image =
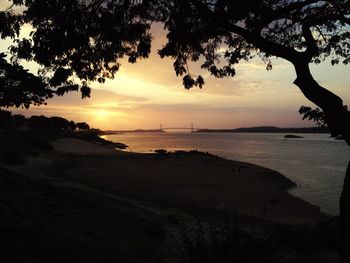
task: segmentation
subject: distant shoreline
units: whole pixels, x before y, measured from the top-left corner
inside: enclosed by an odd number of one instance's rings
[[[327,131],[323,131],[319,128],[318,127],[296,128],[293,127],[289,128],[283,128],[271,126],[260,126],[258,127],[245,127],[233,129],[201,129],[197,130],[197,132],[210,133],[327,133]]]
[[[305,127],[299,128],[293,127],[287,128],[283,128],[272,126],[259,126],[257,127],[246,127],[231,129],[198,129],[192,132],[205,133],[315,133],[313,134],[319,133],[323,134],[328,132],[321,129],[317,127]],[[139,133],[166,132],[166,130],[160,129],[137,129],[133,130],[107,130],[102,132],[102,135],[109,135],[125,133]]]

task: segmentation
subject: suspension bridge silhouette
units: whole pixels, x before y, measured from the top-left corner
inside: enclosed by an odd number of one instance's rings
[[[194,126],[193,121],[190,126],[191,127],[163,127],[162,123],[161,125],[160,123],[160,130],[164,131],[169,130],[185,130],[193,132],[198,130],[201,128],[195,127]]]

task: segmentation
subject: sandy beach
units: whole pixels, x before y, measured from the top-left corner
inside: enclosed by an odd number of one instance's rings
[[[71,138],[62,138],[51,142],[55,150],[27,158],[26,163],[14,165],[1,164],[1,207],[3,214],[1,229],[2,233],[11,233],[12,240],[5,239],[11,234],[3,235],[1,242],[6,252],[3,256],[6,262],[16,262],[7,260],[17,256],[35,258],[36,253],[44,259],[64,248],[52,262],[62,262],[70,252],[77,262],[111,262],[110,258],[119,258],[119,262],[156,262],[162,255],[161,248],[168,229],[172,229],[181,222],[190,221],[195,217],[205,221],[215,221],[229,213],[236,213],[244,221],[262,225],[313,226],[330,218],[317,207],[289,194],[287,190],[296,184],[277,172],[266,168],[246,163],[222,159],[209,154],[197,152],[181,152],[169,154],[142,154],[116,150],[112,147]],[[33,247],[41,247],[37,251]]]
[[[226,160],[207,154],[197,152],[162,155],[129,153],[91,144],[73,139],[61,139],[53,143],[56,150],[63,153],[78,154],[69,158],[56,158],[48,173],[73,182],[84,184],[102,191],[156,205],[162,208],[181,208],[191,213],[202,210],[217,211],[234,211],[239,214],[285,224],[314,224],[325,218],[324,214],[320,213],[319,208],[308,203],[287,193],[286,189],[296,186],[293,182],[273,170],[246,163]]]

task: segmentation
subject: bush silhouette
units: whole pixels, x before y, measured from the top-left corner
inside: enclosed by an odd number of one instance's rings
[[[262,238],[254,237],[241,227],[235,219],[229,219],[222,223],[208,224],[198,220],[193,224],[182,225],[177,238],[175,238],[175,261],[178,263],[215,263],[250,262],[269,263],[273,262],[273,257],[272,248]]]

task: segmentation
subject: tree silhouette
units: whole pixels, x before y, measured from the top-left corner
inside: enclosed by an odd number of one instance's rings
[[[50,124],[48,128],[52,131],[60,131],[58,132],[66,131],[71,129],[71,125],[70,121],[65,119],[61,117],[54,116],[49,118],[49,124]]]
[[[27,108],[32,104],[37,105],[43,104],[45,100],[49,98],[53,95],[52,91],[48,89],[45,83],[41,77],[33,75],[26,70],[19,64],[11,64],[6,61],[4,53],[0,53],[0,107],[12,107],[10,106],[20,107],[21,106]]]
[[[147,58],[150,52],[151,40],[150,27],[151,23],[150,16],[154,19],[160,16],[161,9],[155,7],[159,0],[152,1],[88,0],[56,0],[52,1],[40,0],[12,0],[13,5],[6,10],[0,12],[0,38],[13,38],[14,43],[10,48],[11,57],[6,57],[5,53],[0,53],[0,107],[16,106],[28,107],[32,104],[42,104],[46,99],[55,95],[61,96],[68,92],[80,90],[83,98],[90,96],[89,82],[94,81],[104,82],[106,78],[113,78],[119,67],[119,59],[127,56],[130,63],[135,63],[138,59]],[[34,61],[41,66],[38,76],[31,75],[19,65],[23,60]],[[25,23],[30,24],[33,28],[29,38],[20,38],[20,29]],[[16,12],[15,6],[25,6],[25,12]]]
[[[342,99],[317,83],[309,69],[310,63],[319,63],[329,57],[333,65],[341,62],[345,64],[350,63],[350,0],[246,0],[239,3],[229,0],[146,0],[142,1],[122,0],[13,0],[14,5],[25,5],[26,11],[18,15],[10,8],[0,13],[0,38],[12,37],[16,41],[10,50],[12,55],[10,64],[1,53],[0,70],[0,106],[28,106],[33,103],[41,104],[48,97],[80,89],[83,97],[90,96],[89,81],[104,82],[106,78],[112,78],[119,68],[119,59],[125,57],[132,63],[149,56],[151,41],[150,26],[153,21],[163,22],[167,31],[168,42],[159,53],[163,57],[171,57],[175,59],[174,68],[177,75],[182,76],[185,88],[204,85],[204,79],[189,72],[187,61],[201,61],[201,66],[216,77],[234,76],[236,72],[234,66],[242,60],[249,60],[258,55],[266,62],[268,71],[272,69],[272,57],[279,57],[289,61],[294,67],[297,77],[294,82],[306,97],[321,109],[329,126],[330,131],[333,136],[341,135],[350,146],[350,113],[344,105]],[[349,200],[350,180],[350,162],[340,203],[343,245],[342,250],[342,262],[350,262],[350,204]],[[18,66],[21,60],[33,60],[43,67],[38,76],[31,75]],[[25,23],[29,23],[34,27],[30,39],[18,39],[19,29]],[[22,74],[22,82],[16,81],[16,74],[10,73],[17,70]],[[33,85],[26,85],[26,80],[39,82]],[[11,92],[19,95],[19,100],[14,96],[10,96]],[[34,86],[39,89],[28,93]],[[80,80],[75,84],[73,77]],[[2,84],[11,80],[7,85]]]
[[[87,123],[83,122],[78,122],[80,123],[76,123],[76,127],[80,130],[86,130],[90,129],[90,127]]]
[[[71,131],[75,131],[75,130],[77,126],[74,121],[70,121],[64,118],[56,116],[51,117],[47,117],[42,115],[40,116],[32,116],[27,120],[28,124],[28,128],[29,128],[34,131],[55,132],[61,133],[62,132]],[[17,115],[13,115],[15,116],[12,116],[13,122],[16,116]]]
[[[303,121],[305,119],[309,120],[314,121],[319,128],[326,131],[327,129],[328,131],[328,124],[326,120],[325,115],[319,108],[312,109],[311,107],[303,106],[300,107],[299,112],[303,117],[302,116]]]
[[[350,114],[340,97],[318,84],[311,74],[309,67],[309,63],[319,63],[329,57],[332,65],[342,62],[347,65],[350,61],[350,0],[344,0],[321,1],[315,0],[294,1],[286,0],[269,0],[265,1],[247,0],[238,5],[235,1],[225,0],[178,0],[172,2],[169,15],[165,22],[165,26],[168,31],[168,41],[165,47],[159,52],[162,57],[168,56],[175,59],[174,68],[177,75],[183,75],[183,81],[186,88],[203,85],[203,80],[201,76],[196,77],[189,72],[187,65],[187,61],[201,61],[201,67],[207,70],[215,77],[235,76],[234,66],[242,60],[250,60],[256,55],[260,56],[266,63],[268,71],[272,69],[271,57],[280,57],[293,64],[297,77],[293,84],[298,86],[306,98],[318,106],[323,112],[332,136],[341,135],[350,146]],[[350,262],[350,161],[349,163],[340,202],[340,211],[342,232],[342,239],[341,258],[342,262]]]
[[[36,131],[48,131],[49,127],[50,127],[50,123],[49,118],[46,117],[42,115],[40,116],[31,116],[28,120],[28,125],[31,130]]]
[[[349,48],[350,34],[349,30],[350,22],[350,1],[317,1],[313,0],[305,1],[259,1],[251,0],[245,1],[239,6],[232,1],[224,0],[211,1],[197,0],[184,1],[184,0],[173,1],[169,19],[165,23],[168,34],[168,44],[159,52],[162,57],[169,56],[175,58],[174,69],[178,75],[184,75],[183,80],[186,88],[190,88],[196,85],[203,86],[203,80],[200,76],[196,78],[188,71],[187,62],[203,59],[201,66],[216,77],[235,76],[234,66],[242,60],[249,60],[258,54],[267,64],[267,70],[272,69],[271,57],[280,57],[292,63],[298,76],[294,82],[308,99],[322,109],[329,124],[332,135],[342,134],[346,141],[350,144],[350,116],[341,99],[337,96],[319,85],[313,78],[309,69],[309,63],[318,63],[330,56],[332,64],[342,62],[347,65],[350,61],[350,52]],[[226,61],[224,66],[218,66]]]
[[[3,110],[0,109],[0,129],[9,129],[9,128],[11,125],[11,112]]]

